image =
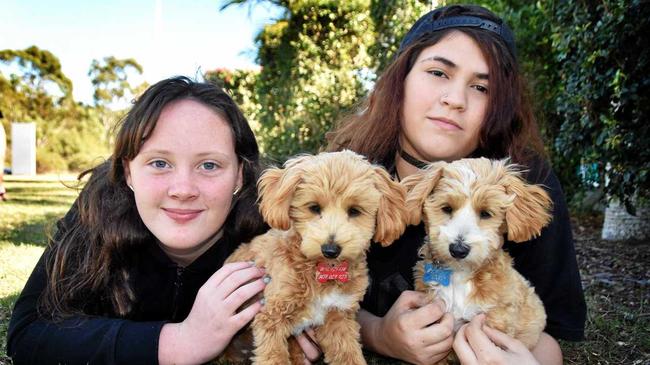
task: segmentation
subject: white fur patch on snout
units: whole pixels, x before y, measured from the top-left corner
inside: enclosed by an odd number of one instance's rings
[[[472,206],[468,203],[454,213],[452,219],[446,224],[440,228],[440,232],[448,239],[451,244],[457,237],[462,237],[482,235],[481,229],[478,224],[478,218]]]
[[[479,225],[479,219],[470,204],[466,204],[460,209],[455,212],[452,218],[447,224],[440,226],[439,231],[439,238],[440,242],[445,242],[450,245],[454,243],[457,239],[461,239],[464,243],[471,247],[479,243],[488,241],[486,233],[482,231]]]
[[[292,331],[292,335],[298,335],[308,328],[323,325],[326,315],[331,309],[348,310],[358,301],[352,295],[340,293],[335,291],[324,296],[315,298],[301,320],[296,325]]]

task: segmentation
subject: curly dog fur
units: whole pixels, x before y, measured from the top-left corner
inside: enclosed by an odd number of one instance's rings
[[[384,169],[370,164],[361,156],[350,151],[342,151],[311,156],[300,156],[287,161],[282,169],[272,168],[265,171],[258,183],[260,195],[260,210],[272,230],[237,249],[227,261],[254,260],[257,266],[264,267],[272,279],[264,291],[265,305],[252,322],[254,364],[303,364],[303,353],[292,337],[309,327],[314,328],[317,340],[323,351],[325,363],[344,365],[365,364],[360,345],[359,325],[355,318],[368,283],[366,253],[372,240],[383,245],[389,245],[403,233],[408,217],[405,204],[405,188],[394,181]],[[347,281],[332,280],[324,282],[317,280],[317,264],[335,266],[347,262]],[[236,342],[245,336],[234,339],[232,346],[242,348]]]
[[[465,321],[480,313],[486,313],[486,323],[491,327],[499,330],[521,341],[530,349],[536,344],[545,326],[546,316],[542,302],[530,285],[512,266],[512,259],[502,248],[505,235],[510,241],[523,242],[538,236],[551,219],[549,212],[552,202],[542,187],[525,183],[522,179],[516,165],[510,164],[505,160],[498,161],[481,158],[460,160],[451,163],[441,162],[432,164],[425,170],[401,181],[407,188],[407,206],[411,214],[409,223],[418,224],[424,219],[428,239],[419,252],[423,258],[414,268],[417,290],[429,293],[432,298],[441,297],[446,303],[447,311],[452,313],[457,320],[456,329]],[[429,280],[425,282],[425,263],[431,264],[437,275],[442,270],[449,270],[448,284]]]

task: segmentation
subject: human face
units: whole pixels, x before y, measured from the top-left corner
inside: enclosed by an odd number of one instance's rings
[[[479,132],[486,113],[488,98],[488,65],[479,47],[473,39],[459,31],[452,31],[437,43],[422,50],[405,80],[400,142],[401,147],[408,153],[419,159],[431,162],[441,160],[450,161],[466,157],[478,147]]]
[[[236,156],[233,135],[229,125],[222,116],[207,106],[195,100],[185,99],[171,102],[163,108],[155,127],[134,159],[125,163],[126,182],[133,188],[137,209],[145,225],[159,241],[166,253],[172,257],[191,257],[194,252],[201,252],[207,249],[206,245],[214,243],[210,238],[222,227],[230,210],[234,191],[242,182],[241,167]]]

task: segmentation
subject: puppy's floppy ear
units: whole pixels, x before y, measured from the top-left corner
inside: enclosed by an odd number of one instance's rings
[[[506,210],[505,217],[507,228],[507,236],[509,240],[516,242],[523,242],[539,236],[542,228],[548,224],[552,218],[550,212],[552,205],[552,201],[547,193],[542,187],[525,183],[521,178],[517,172],[509,168],[502,180],[506,193],[511,195],[513,199],[512,203]]]
[[[401,184],[406,187],[407,191],[406,207],[409,213],[409,220],[408,224],[415,225],[419,224],[422,219],[422,209],[425,201],[429,194],[432,192],[442,176],[442,173],[446,162],[437,162],[428,166],[427,169],[411,175],[402,180]]]
[[[293,167],[289,167],[284,169],[276,168],[270,168],[264,171],[258,182],[258,187],[260,199],[260,211],[264,219],[271,227],[283,230],[290,229],[290,221],[289,212],[291,200],[294,192],[301,180],[299,175],[299,169]]]
[[[405,205],[406,192],[404,187],[400,184],[392,180],[391,176],[382,167],[374,166],[375,174],[375,185],[381,194],[376,220],[376,231],[373,240],[385,247],[401,236],[405,229],[408,222],[408,212]]]

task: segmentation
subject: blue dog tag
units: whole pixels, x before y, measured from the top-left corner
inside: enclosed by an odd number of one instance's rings
[[[439,284],[443,286],[448,286],[450,282],[452,271],[451,269],[434,266],[432,263],[426,262],[424,268],[424,275],[423,279],[425,283],[435,283]]]

